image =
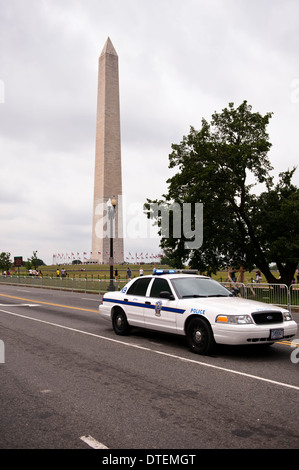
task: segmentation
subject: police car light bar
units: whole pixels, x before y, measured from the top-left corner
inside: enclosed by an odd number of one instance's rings
[[[187,269],[176,270],[174,269],[157,269],[155,270],[154,270],[153,274],[157,275],[166,274],[197,274],[198,272],[197,270]]]

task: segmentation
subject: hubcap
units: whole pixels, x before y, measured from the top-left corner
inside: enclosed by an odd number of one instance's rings
[[[195,341],[199,343],[200,341],[201,343],[202,337],[202,332],[200,330],[196,330],[195,333],[194,338],[195,336]]]
[[[116,320],[117,327],[121,328],[119,327],[121,327],[123,322],[122,321],[122,317],[120,316],[118,316]]]

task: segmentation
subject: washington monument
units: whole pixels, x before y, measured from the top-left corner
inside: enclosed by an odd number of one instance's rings
[[[122,187],[121,154],[120,117],[118,56],[110,39],[108,37],[99,59],[96,132],[94,190],[93,222],[92,237],[92,258],[100,263],[109,263],[110,255],[110,246],[111,235],[113,238],[113,259],[116,264],[124,261],[124,248],[122,230]]]

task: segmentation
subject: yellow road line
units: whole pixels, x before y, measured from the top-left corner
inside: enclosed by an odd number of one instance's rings
[[[61,307],[69,309],[73,309],[78,310],[91,312],[98,313],[98,310],[82,308],[82,307],[67,306],[67,305],[58,304],[47,302],[31,299],[24,298],[20,297],[3,294],[0,294],[0,296],[20,300],[31,302],[39,304],[50,305],[50,306]]]
[[[291,345],[294,347],[299,347],[299,342],[296,342],[296,339],[292,340],[294,341],[277,341],[276,344],[280,344],[292,346]]]

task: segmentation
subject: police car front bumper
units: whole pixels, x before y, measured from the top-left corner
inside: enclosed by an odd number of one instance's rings
[[[293,338],[297,334],[298,326],[295,321],[286,322],[275,324],[271,324],[271,327],[262,325],[256,325],[252,324],[248,325],[227,325],[217,324],[213,325],[213,330],[215,342],[219,344],[239,345],[263,343],[272,343],[276,341]]]

